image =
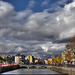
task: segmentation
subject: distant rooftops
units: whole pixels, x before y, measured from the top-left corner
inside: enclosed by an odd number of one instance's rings
[[[75,36],[73,37],[69,40],[67,41],[70,43],[75,43]]]
[[[15,55],[18,56],[25,56],[25,55],[18,53],[20,54]]]

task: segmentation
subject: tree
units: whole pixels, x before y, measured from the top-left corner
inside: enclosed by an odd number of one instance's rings
[[[61,64],[61,58],[59,54],[58,57],[55,57],[54,62],[54,64]]]
[[[54,57],[54,53],[51,57],[52,59],[52,65],[54,63],[55,55]]]
[[[58,60],[58,58],[56,56],[54,59],[54,64],[57,64]]]
[[[58,64],[61,64],[61,57],[62,56],[58,55]]]

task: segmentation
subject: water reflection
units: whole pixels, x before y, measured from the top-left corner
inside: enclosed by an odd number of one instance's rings
[[[17,69],[19,70],[15,70],[3,73],[0,75],[8,74],[6,75],[11,74],[15,75],[13,74],[20,74],[18,75],[25,74],[60,74],[54,71],[52,71],[48,69]]]

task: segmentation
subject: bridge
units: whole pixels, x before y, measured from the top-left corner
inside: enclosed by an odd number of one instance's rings
[[[43,68],[48,68],[49,69],[53,67],[50,65],[19,65],[21,69],[22,68],[28,68],[26,69],[34,68],[38,68],[36,69]]]

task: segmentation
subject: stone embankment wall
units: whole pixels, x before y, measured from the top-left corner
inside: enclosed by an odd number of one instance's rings
[[[21,68],[20,67],[19,65],[11,65],[13,66],[8,66],[0,67],[0,73],[1,73],[14,70],[17,69]]]
[[[56,71],[63,74],[74,75],[75,75],[75,68],[73,67],[74,68],[70,67],[62,67],[52,66],[50,69],[54,71]]]

